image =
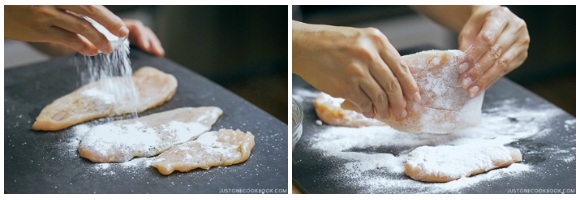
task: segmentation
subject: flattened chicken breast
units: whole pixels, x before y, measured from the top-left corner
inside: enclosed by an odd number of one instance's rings
[[[517,149],[494,144],[484,144],[476,145],[468,144],[470,145],[450,146],[438,146],[434,147],[428,146],[422,146],[415,149],[408,154],[405,166],[405,174],[415,180],[426,182],[447,182],[459,179],[463,177],[467,177],[486,172],[498,168],[508,166],[514,163],[523,161],[521,152]]]
[[[197,168],[208,169],[213,166],[227,166],[243,162],[249,158],[251,151],[255,144],[254,137],[251,133],[245,133],[239,130],[221,129],[222,130],[204,133],[196,140],[187,142],[169,149],[158,156],[152,164],[161,174],[168,175],[172,173],[176,170],[182,172],[186,172]]]
[[[56,100],[44,108],[36,119],[32,127],[33,130],[54,131],[64,129],[73,125],[94,119],[109,116],[130,113],[134,110],[138,113],[160,105],[172,98],[177,87],[177,81],[174,76],[162,72],[152,67],[142,67],[134,73],[133,78],[138,94],[138,102],[136,106],[128,97],[117,102],[112,94],[103,91],[103,87],[107,84],[112,84],[117,85],[130,80],[126,78],[117,77],[88,84]]]
[[[116,121],[96,126],[90,129],[81,139],[79,147],[79,152],[81,156],[88,159],[93,162],[124,162],[128,161],[134,157],[148,157],[156,155],[176,145],[196,138],[203,133],[209,130],[212,126],[222,114],[222,110],[217,107],[199,107],[195,108],[181,108],[149,115],[135,119]]]

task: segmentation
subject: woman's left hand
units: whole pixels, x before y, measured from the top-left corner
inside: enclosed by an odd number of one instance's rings
[[[123,19],[123,21],[129,30],[129,37],[130,43],[138,47],[147,52],[155,55],[161,57],[165,55],[165,52],[162,46],[160,41],[156,35],[149,27],[145,26],[142,22],[138,20],[128,19]]]
[[[460,64],[458,68],[461,75],[461,83],[468,91],[471,97],[477,96],[483,91],[487,89],[495,82],[505,75],[521,65],[527,57],[530,39],[525,21],[520,18],[513,13],[506,7],[481,7],[480,9],[476,8],[471,16],[463,27],[459,35],[459,43],[460,49],[466,52],[466,57]]]

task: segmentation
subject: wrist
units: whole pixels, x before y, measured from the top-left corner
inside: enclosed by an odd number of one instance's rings
[[[500,7],[499,5],[473,5],[471,11],[471,16],[475,16],[474,15],[486,13],[495,8]]]
[[[292,21],[292,72],[300,76],[301,76],[305,64],[304,62],[306,61],[305,54],[306,51],[311,42],[308,37],[308,33],[312,31],[312,27],[317,25],[312,25],[296,21]]]

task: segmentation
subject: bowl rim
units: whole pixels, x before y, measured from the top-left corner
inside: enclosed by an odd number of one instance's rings
[[[303,109],[300,103],[298,103],[293,97],[292,99],[292,117],[291,122],[295,122],[294,121],[294,106],[296,105],[298,109],[299,113],[298,118],[298,122],[300,122],[295,124],[293,123],[292,128],[293,132],[302,124],[303,120]]]

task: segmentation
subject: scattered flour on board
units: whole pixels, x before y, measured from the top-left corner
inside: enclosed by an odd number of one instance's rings
[[[565,120],[564,125],[565,129],[568,131],[572,129],[575,129],[576,124],[576,120],[575,119],[571,119],[569,120]]]
[[[410,179],[404,173],[404,164],[410,151],[420,146],[455,145],[476,145],[482,143],[505,145],[518,140],[532,136],[545,134],[551,130],[545,128],[550,119],[559,114],[558,110],[554,108],[540,108],[532,110],[519,109],[514,99],[509,99],[498,103],[496,107],[487,110],[483,115],[481,125],[454,133],[442,135],[426,134],[411,134],[397,131],[387,126],[376,126],[357,128],[331,126],[314,135],[310,145],[323,152],[324,155],[338,158],[344,162],[338,162],[332,176],[343,183],[363,189],[362,193],[405,192],[442,193],[447,192],[456,192],[467,187],[504,177],[515,176],[533,171],[533,167],[528,164],[518,163],[482,174],[445,183],[428,184]],[[555,154],[568,155],[555,158],[567,162],[575,161],[575,147],[568,149],[552,149]],[[307,102],[313,99],[313,94],[295,89],[293,98]],[[570,126],[576,122],[569,120],[565,122],[566,126]],[[299,99],[294,96],[301,96]]]

